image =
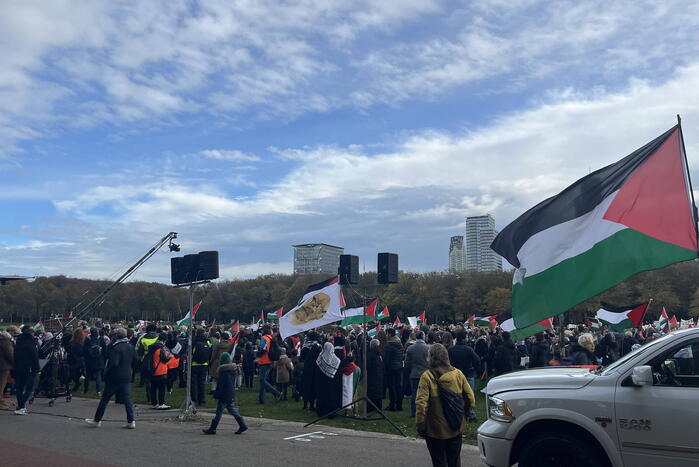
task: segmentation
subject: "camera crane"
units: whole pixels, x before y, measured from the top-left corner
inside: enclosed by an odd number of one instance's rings
[[[50,388],[48,392],[49,402],[49,406],[53,406],[54,401],[56,397],[56,388],[62,359],[60,345],[62,338],[65,333],[66,329],[74,323],[82,319],[97,308],[103,304],[109,294],[119,285],[131,276],[162,247],[167,243],[171,252],[177,252],[181,250],[178,244],[173,243],[173,240],[177,238],[177,232],[170,232],[164,236],[118,278],[90,301],[83,305],[81,302],[71,309],[72,318],[62,325],[61,330],[55,334],[52,340],[44,344],[41,350],[45,355],[48,354],[48,361],[51,365],[51,377]],[[71,399],[69,384],[66,384],[66,399],[69,403]],[[33,400],[33,396],[29,402]]]

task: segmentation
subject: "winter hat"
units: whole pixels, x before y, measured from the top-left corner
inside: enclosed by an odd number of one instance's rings
[[[219,361],[220,365],[223,365],[231,363],[231,357],[229,353],[225,352],[221,354]]]

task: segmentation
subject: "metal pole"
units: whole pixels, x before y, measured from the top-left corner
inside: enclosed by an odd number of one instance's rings
[[[187,385],[183,412],[180,418],[183,419],[192,414],[193,404],[191,398],[191,380],[192,358],[192,340],[193,322],[194,318],[193,313],[193,298],[195,285],[193,284],[189,286],[190,298],[190,312],[189,310],[190,318],[187,334],[188,343],[187,354],[187,366],[186,373]]]
[[[366,326],[366,296],[367,292],[365,286],[363,297],[363,327],[364,331],[363,348],[363,370],[364,374],[363,383],[363,393],[364,397],[368,400],[368,379],[367,356],[367,348],[368,332]],[[363,407],[363,416],[366,420],[367,416],[367,406],[368,404],[366,400]]]

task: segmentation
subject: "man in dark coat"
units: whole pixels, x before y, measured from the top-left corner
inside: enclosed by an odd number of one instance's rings
[[[465,329],[460,329],[456,334],[456,343],[448,349],[449,358],[452,366],[460,370],[466,378],[473,392],[475,393],[475,375],[482,375],[481,362],[480,358],[473,348],[467,345],[466,340],[467,334]],[[478,417],[474,406],[469,415],[469,420],[474,420]]]
[[[424,339],[424,332],[418,331],[415,336],[417,340],[407,348],[406,353],[405,366],[409,372],[409,376],[411,388],[411,417],[414,417],[416,412],[415,399],[420,379],[422,373],[428,369],[427,357],[428,351],[428,347]]]
[[[316,361],[321,352],[322,348],[319,341],[319,335],[315,332],[310,332],[306,337],[301,352],[301,359],[304,363],[304,370],[302,386],[302,395],[304,402],[303,409],[315,410],[315,406],[317,397],[317,387],[314,383],[317,377],[318,369]]]
[[[519,358],[515,346],[510,337],[510,333],[506,331],[502,333],[502,343],[496,347],[493,359],[493,365],[496,376],[508,373],[514,370],[519,364]]]
[[[382,400],[384,396],[384,365],[380,348],[380,342],[376,339],[370,340],[369,349],[367,355],[367,396],[378,409],[382,410]],[[370,403],[367,409],[368,412],[374,410],[373,406]]]
[[[126,337],[126,330],[120,327],[116,332],[116,341],[107,347],[107,361],[104,378],[105,382],[105,388],[93,419],[86,419],[87,424],[97,427],[101,426],[101,420],[111,397],[116,394],[118,400],[124,404],[127,418],[127,423],[124,428],[135,429],[135,423],[133,403],[131,397],[131,384],[134,361],[137,359],[135,350]]]
[[[94,327],[90,329],[90,336],[85,340],[83,350],[86,374],[84,381],[84,393],[88,392],[90,380],[94,379],[95,381],[97,395],[100,396],[100,394],[103,378],[103,374],[105,362],[104,358],[106,353],[106,345],[104,340],[99,334],[97,328]]]
[[[385,357],[384,361],[386,369],[386,381],[389,394],[389,406],[387,410],[392,411],[402,411],[402,406],[403,394],[401,382],[401,378],[403,367],[403,347],[400,340],[397,336],[394,328],[388,328],[387,333],[388,341],[384,349]]]
[[[40,370],[38,358],[38,347],[36,339],[34,337],[34,331],[31,326],[25,325],[17,339],[14,351],[14,368],[13,373],[15,381],[17,400],[18,404],[14,414],[21,415],[27,415],[28,411],[25,407],[26,401],[31,397],[33,390],[36,376]]]
[[[535,338],[535,342],[531,344],[530,355],[530,361],[529,368],[535,368],[547,366],[550,360],[549,345],[544,339],[543,333],[538,333]]]

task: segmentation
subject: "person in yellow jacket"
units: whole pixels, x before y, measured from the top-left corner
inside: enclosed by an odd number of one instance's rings
[[[147,374],[144,362],[146,355],[148,355],[149,347],[156,342],[158,338],[156,324],[148,324],[146,328],[146,333],[138,341],[136,347],[137,355],[140,359],[141,373],[141,380],[139,387],[145,386],[146,397],[148,402],[151,403],[151,382],[150,375]]]
[[[460,466],[460,456],[464,427],[469,414],[475,404],[474,394],[466,378],[461,371],[451,366],[447,350],[442,344],[432,344],[428,352],[428,370],[422,373],[419,383],[415,402],[416,406],[416,423],[418,435],[425,439],[434,466],[446,466],[453,467]],[[452,429],[444,415],[439,393],[439,384],[463,397],[465,412],[461,424],[458,429]]]

